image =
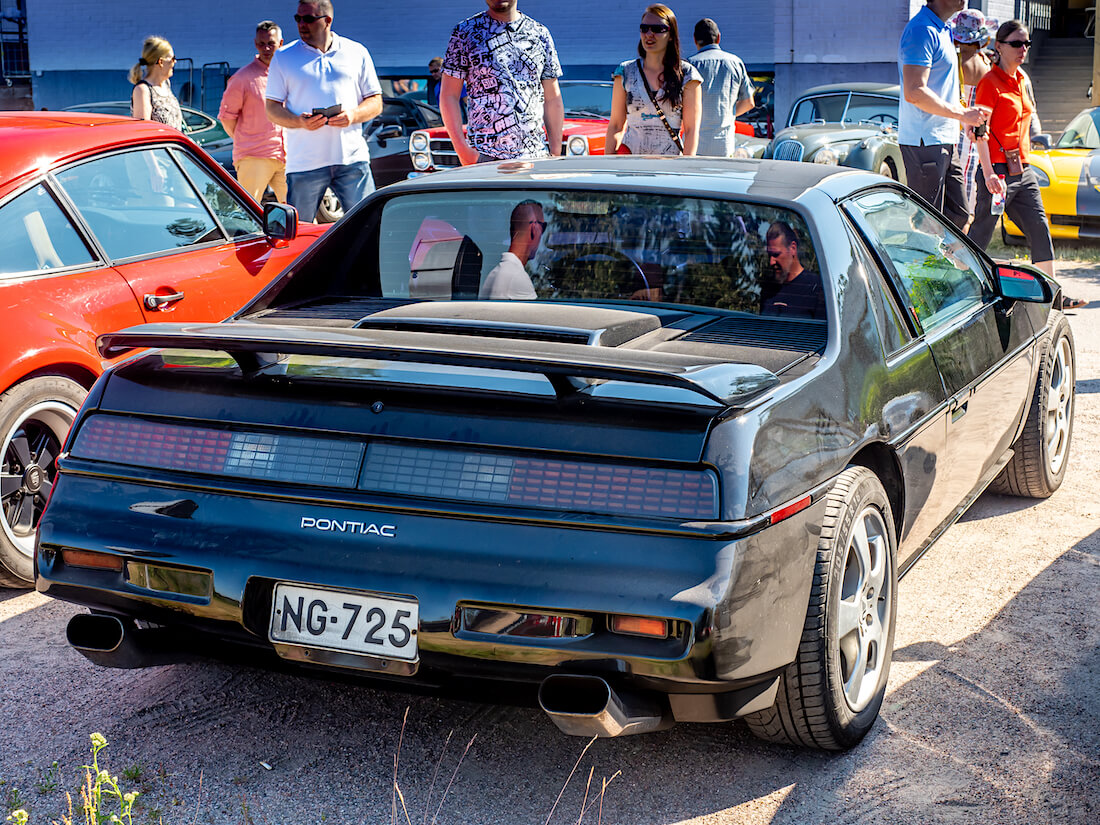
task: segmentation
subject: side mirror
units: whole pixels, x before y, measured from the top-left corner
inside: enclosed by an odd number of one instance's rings
[[[1052,136],[1046,132],[1042,134],[1034,135],[1031,137],[1031,141],[1033,148],[1040,148],[1046,150],[1050,150],[1052,147]]]
[[[296,239],[298,232],[298,214],[296,208],[290,205],[276,202],[270,202],[264,205],[263,224],[264,232],[268,239],[274,241],[290,241]]]
[[[996,265],[995,273],[999,295],[1007,300],[1040,303],[1050,303],[1053,299],[1053,287],[1051,281],[1040,270],[1024,265]]]

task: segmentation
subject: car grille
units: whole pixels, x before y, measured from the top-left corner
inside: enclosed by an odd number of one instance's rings
[[[1082,237],[1100,237],[1100,216],[1074,215],[1064,215],[1052,214],[1049,219],[1053,225],[1074,226],[1079,227],[1079,235]]]
[[[773,152],[773,158],[777,160],[800,161],[803,159],[804,151],[804,147],[802,143],[796,140],[784,140],[777,143]]]
[[[75,458],[137,467],[279,483],[280,491],[286,493],[288,484],[362,490],[367,492],[494,505],[627,516],[685,519],[713,519],[718,517],[718,477],[712,470],[663,467],[481,449],[428,447],[375,439],[291,435],[285,432],[233,429],[162,420],[148,420],[111,414],[90,415],[75,438],[70,454]]]
[[[456,167],[461,165],[457,153],[454,149],[452,141],[448,138],[432,138],[429,145],[433,163],[435,167]]]

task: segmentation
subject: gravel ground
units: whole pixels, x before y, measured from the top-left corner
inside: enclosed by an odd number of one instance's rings
[[[740,726],[681,725],[664,733],[595,742],[586,752],[550,821],[577,823],[590,770],[593,791],[613,776],[602,803],[602,822],[644,825],[659,823],[1029,823],[1100,823],[1100,541],[1096,492],[1100,485],[1100,266],[1063,263],[1059,272],[1069,294],[1092,299],[1094,304],[1070,314],[1079,360],[1075,440],[1066,483],[1052,499],[1034,502],[987,494],[932,548],[901,584],[893,670],[882,716],[865,742],[848,754],[830,756],[758,743]],[[586,742],[565,737],[538,711],[418,697],[225,665],[181,665],[138,671],[98,670],[64,644],[64,626],[76,609],[33,593],[0,590],[0,816],[21,805],[42,825],[58,819],[89,755],[89,733],[103,732],[110,744],[101,758],[126,789],[141,790],[134,823],[390,823],[394,756],[400,746],[398,781],[412,822],[459,823],[545,823]],[[599,807],[592,807],[583,821],[599,822]]]

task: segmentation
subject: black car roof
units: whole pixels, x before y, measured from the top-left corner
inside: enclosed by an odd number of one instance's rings
[[[626,155],[596,156],[477,164],[426,175],[395,185],[401,189],[480,186],[499,187],[508,186],[541,188],[564,185],[614,189],[627,185],[634,191],[649,189],[658,192],[690,190],[702,195],[742,195],[763,199],[795,200],[808,190],[818,188],[829,179],[828,194],[837,197],[871,183],[868,173],[830,165],[771,160]]]

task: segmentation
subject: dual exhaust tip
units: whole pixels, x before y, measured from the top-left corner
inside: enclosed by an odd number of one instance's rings
[[[561,731],[569,735],[588,737],[597,736],[606,738],[649,732],[670,727],[673,721],[666,702],[652,696],[617,691],[602,677],[591,675],[556,674],[548,677],[541,683],[538,696],[540,706]],[[69,644],[96,665],[117,668],[139,668],[188,661],[191,657],[178,649],[167,628],[137,628],[132,621],[110,615],[94,614],[78,614],[70,619],[66,629],[66,637]]]

